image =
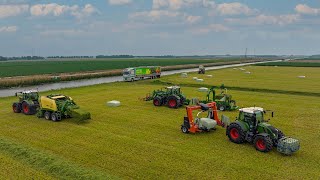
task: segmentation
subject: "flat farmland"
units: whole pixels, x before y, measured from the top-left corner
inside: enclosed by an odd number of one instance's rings
[[[135,58],[133,59],[92,59],[70,60],[54,60],[32,61],[20,61],[0,62],[0,77],[24,76],[33,75],[46,74],[50,74],[69,73],[76,72],[93,71],[106,70],[123,69],[128,67],[145,66],[150,66],[154,65],[159,66],[169,66],[191,64],[197,64],[210,63],[223,62],[238,61],[241,59],[184,59],[180,58],[168,59],[164,58],[150,59],[141,59]]]
[[[270,123],[281,130],[287,135],[299,139],[301,143],[301,150],[291,156],[283,156],[274,149],[268,153],[257,152],[251,144],[238,145],[230,142],[225,134],[225,129],[220,127],[214,132],[194,134],[183,134],[180,129],[185,113],[185,108],[175,109],[170,109],[166,107],[155,107],[152,103],[138,100],[153,90],[164,86],[153,83],[153,79],[132,83],[115,83],[46,92],[40,94],[62,93],[71,96],[81,107],[92,113],[92,119],[86,123],[77,124],[73,119],[66,119],[57,123],[20,114],[14,114],[11,109],[11,105],[16,99],[15,97],[1,98],[0,103],[0,127],[1,137],[0,156],[5,158],[11,166],[23,169],[22,174],[27,178],[37,177],[42,178],[82,178],[105,179],[109,178],[132,179],[193,179],[235,179],[241,175],[250,179],[272,179],[276,178],[285,179],[301,179],[308,178],[315,179],[319,177],[320,155],[318,148],[320,141],[318,133],[320,129],[319,118],[320,114],[319,109],[320,97],[298,95],[229,90],[239,106],[244,107],[257,105],[275,111],[275,117],[271,119]],[[197,91],[197,87],[182,86],[183,93],[189,98],[195,97],[204,98],[204,94]],[[116,108],[107,107],[105,102],[115,99],[121,101],[122,105]],[[231,68],[222,70],[206,72],[214,75],[213,80],[219,73],[226,74],[235,71]],[[5,169],[1,168],[0,174],[9,171],[7,178],[14,178],[18,175],[11,168]],[[232,112],[219,112],[219,117],[223,114],[234,120],[237,115],[237,111]],[[272,74],[277,72],[277,68],[255,67],[253,68],[264,68],[265,73]],[[257,76],[258,80],[254,84],[264,87],[266,81],[261,76]],[[301,86],[312,87],[312,81],[301,81],[297,78]],[[243,81],[243,85],[253,86],[247,81]],[[48,162],[48,166],[41,166],[43,162]],[[226,77],[225,80],[232,79],[237,77]],[[177,74],[167,78],[177,78]],[[274,79],[274,83],[278,83],[278,79]],[[243,67],[247,70],[252,67]],[[290,71],[299,71],[294,68]],[[310,71],[300,70],[306,73]],[[35,157],[30,155],[40,155]]]
[[[175,84],[181,84],[203,86],[219,86],[223,84],[228,87],[232,87],[242,89],[252,90],[252,91],[261,89],[266,92],[274,90],[275,91],[291,91],[305,93],[305,94],[312,93],[320,94],[320,68],[302,67],[272,67],[250,66],[246,66],[244,67],[237,68],[235,69],[231,68],[212,71],[207,72],[205,75],[200,75],[196,73],[189,73],[187,78],[183,78],[178,74],[171,76],[161,78],[161,81],[165,82],[169,82]],[[197,82],[191,78],[196,77],[204,79],[204,82]],[[206,76],[210,74],[214,76],[211,78]],[[305,78],[299,78],[299,76],[305,76]],[[241,68],[244,70],[239,70]],[[250,72],[250,74],[246,73]]]

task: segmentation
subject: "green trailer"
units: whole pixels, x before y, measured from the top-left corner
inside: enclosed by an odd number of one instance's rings
[[[155,79],[156,78],[160,78],[161,76],[161,67],[159,66],[146,66],[142,67],[137,67],[127,68],[123,70],[123,80],[126,81],[132,82],[137,80],[141,80],[147,78]]]

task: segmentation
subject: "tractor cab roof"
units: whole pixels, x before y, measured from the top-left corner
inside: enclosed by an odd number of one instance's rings
[[[36,90],[27,90],[25,91],[20,92],[24,94],[33,93],[38,93],[38,91]]]
[[[180,86],[168,86],[170,87],[166,87],[166,89],[180,89]]]
[[[264,108],[258,107],[250,107],[246,108],[242,108],[238,110],[240,111],[252,114],[257,111],[261,111],[262,113],[263,109]]]

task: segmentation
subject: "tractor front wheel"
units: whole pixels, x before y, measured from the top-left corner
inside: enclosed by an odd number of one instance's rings
[[[180,102],[179,101],[175,96],[172,96],[168,98],[167,104],[169,108],[178,108],[180,106]]]
[[[260,136],[258,135],[254,140],[254,145],[257,150],[261,152],[269,152],[271,149],[272,151],[273,143],[269,136]]]
[[[154,106],[161,106],[162,104],[162,99],[158,97],[155,97],[153,101]]]
[[[47,110],[44,114],[44,118],[47,120],[50,120],[51,116],[51,113],[48,111]]]
[[[232,123],[228,126],[227,131],[227,135],[232,142],[239,144],[243,143],[245,140],[245,132],[242,130],[241,126],[236,123]]]
[[[21,111],[21,104],[19,103],[13,103],[12,108],[13,108],[13,112],[16,113],[20,113]]]

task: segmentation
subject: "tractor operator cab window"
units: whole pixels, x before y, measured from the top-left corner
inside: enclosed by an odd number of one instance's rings
[[[256,119],[258,122],[263,122],[263,112],[260,111],[256,111],[255,113]]]

